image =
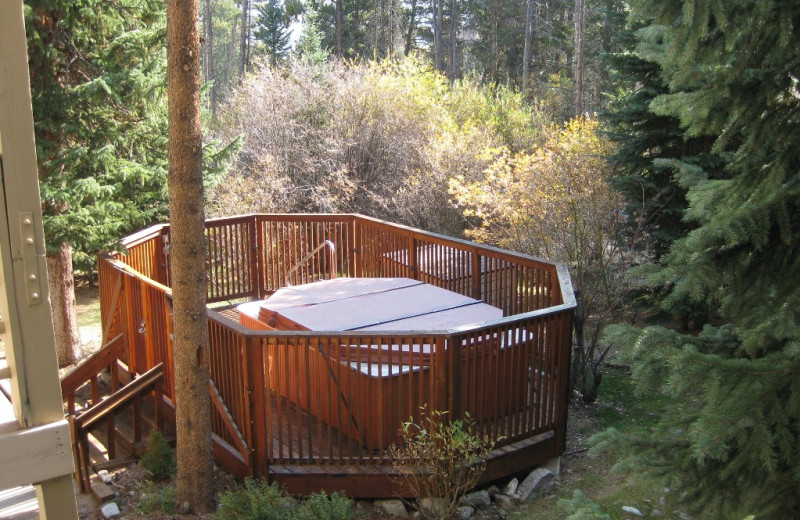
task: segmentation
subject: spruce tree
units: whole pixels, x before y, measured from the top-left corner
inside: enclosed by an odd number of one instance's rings
[[[648,435],[626,440],[608,431],[600,440],[623,447],[622,465],[667,477],[693,505],[716,512],[719,518],[740,518],[747,514],[759,519],[800,518],[800,172],[800,97],[797,72],[800,68],[800,3],[785,1],[636,0],[633,15],[650,23],[640,33],[639,55],[660,65],[669,91],[656,96],[650,104],[655,113],[678,118],[687,138],[705,136],[714,139],[709,151],[725,163],[725,177],[714,179],[688,161],[672,160],[675,179],[686,189],[688,206],[683,215],[695,228],[673,243],[659,271],[650,280],[670,288],[663,305],[668,308],[686,303],[709,302],[716,310],[698,334],[690,335],[662,327],[616,330],[618,337],[629,334],[635,379],[643,392],[660,392],[675,398],[675,403]]]
[[[288,19],[284,8],[280,0],[268,0],[264,3],[257,6],[258,14],[256,20],[256,27],[254,32],[255,38],[262,43],[266,55],[270,57],[270,62],[274,66],[287,57],[289,52],[290,47],[289,40],[290,34],[288,30]]]
[[[164,64],[163,4],[152,0],[122,0],[113,6],[98,0],[30,0],[25,9],[34,118],[51,297],[53,301],[56,342],[60,365],[74,363],[80,354],[72,271],[73,260],[80,270],[91,272],[96,252],[110,249],[126,233],[161,219],[166,213],[166,112],[163,107]]]

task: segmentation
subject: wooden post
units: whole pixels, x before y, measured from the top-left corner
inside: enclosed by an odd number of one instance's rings
[[[0,338],[5,343],[11,376],[12,398],[15,415],[23,432],[31,428],[62,422],[66,425],[63,413],[49,300],[37,165],[22,0],[0,1],[0,167],[3,177],[0,201],[0,267],[2,271],[2,290],[0,294]],[[69,440],[63,438],[60,450],[67,459],[67,469],[56,476],[51,475],[37,484],[40,518],[78,518],[71,476],[73,466]],[[0,468],[6,459],[4,454],[0,459]]]

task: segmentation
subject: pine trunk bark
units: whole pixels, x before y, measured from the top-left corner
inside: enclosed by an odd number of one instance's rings
[[[443,71],[442,62],[442,30],[443,8],[443,0],[435,0],[432,4],[433,8],[434,26],[434,61],[435,69],[439,71]]]
[[[337,59],[341,60],[343,56],[343,0],[335,0],[335,54]]]
[[[459,75],[458,62],[458,39],[460,27],[459,24],[458,0],[451,0],[452,2],[451,8],[449,44],[449,76],[451,81],[455,81]]]
[[[527,91],[529,82],[530,72],[530,65],[533,42],[533,38],[535,34],[535,23],[534,12],[535,0],[527,0],[524,44],[523,63],[523,68],[522,89],[523,93]]]
[[[77,321],[77,310],[72,265],[72,247],[65,241],[56,254],[47,256],[48,284],[51,302],[53,323],[57,356],[59,368],[76,363],[81,357],[81,342],[80,333]]]
[[[574,58],[575,62],[574,77],[573,116],[578,117],[583,114],[584,76],[584,46],[585,24],[585,0],[576,0],[575,6],[574,17],[575,54]]]
[[[412,48],[413,42],[413,38],[416,27],[416,20],[417,0],[411,0],[411,5],[410,12],[408,29],[406,35],[404,50],[404,55],[408,56]]]
[[[180,3],[174,0],[167,3],[168,24],[167,45],[168,67],[169,153],[169,184],[172,268],[173,312],[177,454],[177,502],[190,511],[209,512],[213,503],[213,460],[211,439],[210,397],[208,387],[210,374],[206,308],[206,289],[204,253],[204,228],[200,91],[199,37],[197,24],[198,0],[187,0]]]
[[[242,0],[242,22],[240,44],[240,82],[244,77],[244,75],[248,67],[249,41],[249,25],[250,19],[249,15],[250,9],[250,4],[249,0]]]

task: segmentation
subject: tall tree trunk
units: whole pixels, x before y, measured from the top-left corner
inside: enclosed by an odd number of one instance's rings
[[[228,47],[225,80],[225,88],[226,92],[230,88],[232,72],[234,67],[235,61],[236,36],[239,19],[238,17],[233,19],[231,29],[231,33]]]
[[[491,50],[492,60],[491,67],[492,81],[496,83],[498,79],[499,57],[499,38],[498,34],[499,28],[499,16],[500,11],[499,0],[493,0],[492,27],[492,33]]]
[[[177,460],[177,491],[179,504],[188,504],[191,511],[209,512],[213,503],[213,464],[211,439],[210,397],[208,387],[210,374],[206,308],[206,287],[204,261],[204,230],[200,88],[199,38],[197,26],[199,0],[170,0],[167,5],[168,24],[167,47],[168,64],[169,156],[169,186],[172,266],[174,351],[176,406]]]
[[[389,0],[389,18],[388,27],[389,31],[387,57],[390,59],[394,59],[395,53],[395,44],[396,22],[396,0]]]
[[[583,83],[584,63],[584,46],[585,24],[585,0],[576,0],[575,4],[574,21],[575,52],[574,63],[574,67],[573,116],[578,117],[583,113],[583,95],[584,87]]]
[[[77,310],[72,265],[72,247],[64,241],[56,254],[47,256],[48,283],[51,302],[53,323],[57,356],[59,368],[76,363],[81,358],[81,339],[77,319]]]
[[[523,93],[527,91],[529,81],[531,56],[532,52],[533,38],[535,34],[535,21],[534,12],[535,0],[527,0],[526,18],[525,25],[524,51],[523,56],[523,68],[522,89]]]
[[[449,76],[451,81],[455,81],[458,73],[457,65],[458,57],[458,39],[459,23],[458,0],[451,0],[451,9],[449,39]]]
[[[406,36],[405,44],[404,49],[404,55],[408,55],[412,48],[414,32],[415,32],[416,16],[417,4],[417,0],[411,0],[411,5],[408,28]]]
[[[443,44],[442,31],[443,9],[443,0],[434,0],[432,3],[433,8],[434,28],[434,61],[435,69],[439,71],[443,71],[442,60],[442,51]]]
[[[215,76],[216,76],[214,57],[213,18],[213,7],[212,0],[205,0],[204,5],[204,36],[203,47],[205,82],[213,81],[209,90],[209,98],[212,114],[216,114],[217,108],[217,95],[218,87]]]
[[[335,0],[335,55],[340,61],[343,57],[343,41],[342,43],[343,35],[343,0]]]
[[[242,80],[248,67],[249,53],[249,41],[250,19],[250,0],[242,0],[242,20],[240,44],[240,81]]]

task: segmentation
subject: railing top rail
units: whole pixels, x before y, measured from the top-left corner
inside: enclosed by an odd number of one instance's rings
[[[125,272],[136,278],[145,284],[162,291],[169,295],[172,293],[172,289],[167,286],[149,278],[130,266],[108,254],[100,254],[97,258],[108,262],[115,268]]]
[[[360,214],[351,214],[355,219],[374,224],[404,231],[412,235],[425,237],[430,240],[445,245],[457,245],[466,250],[474,250],[490,252],[494,255],[500,257],[517,260],[521,259],[540,264],[545,267],[552,268],[561,265],[560,263],[526,254],[511,251],[485,244],[480,244],[463,239],[448,236],[378,219]]]
[[[164,229],[168,228],[168,224],[160,223],[149,227],[122,238],[120,242],[124,247],[129,248],[156,237],[162,234]]]

